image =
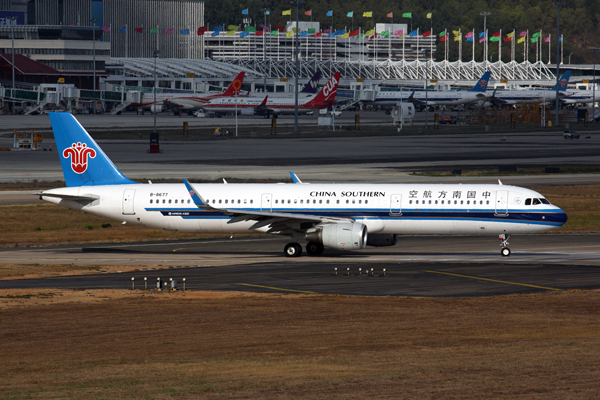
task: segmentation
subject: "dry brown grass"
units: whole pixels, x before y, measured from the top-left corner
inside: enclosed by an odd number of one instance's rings
[[[598,232],[600,229],[600,185],[581,185],[579,186],[562,186],[538,188],[532,188],[545,195],[547,199],[567,212],[568,220],[566,224],[554,232]]]
[[[87,398],[143,398],[147,399],[238,398],[284,399],[289,398],[333,399],[396,398],[510,398],[537,399],[598,398],[597,366],[600,355],[600,291],[568,292],[462,299],[375,298],[330,296],[187,293],[154,294],[129,291],[37,291],[30,297],[20,291],[13,299],[0,298],[0,355],[0,397],[8,399]]]

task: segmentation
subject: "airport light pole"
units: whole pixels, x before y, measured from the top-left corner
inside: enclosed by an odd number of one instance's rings
[[[298,41],[299,33],[299,5],[306,2],[303,0],[292,0],[291,4],[296,5],[296,22],[295,43],[295,48],[294,52],[296,69],[295,74],[295,124],[294,133],[298,135],[298,111],[299,95],[298,91],[299,69],[299,39]]]
[[[11,27],[12,49],[12,89],[11,93],[14,100],[15,97],[15,64],[14,57],[15,53],[14,44],[14,25],[16,24],[17,16],[11,16],[7,19],[11,21]],[[15,104],[13,100],[13,111],[14,113]]]
[[[484,17],[484,31],[485,35],[484,48],[484,57],[486,62],[488,61],[487,58],[488,39],[487,35],[486,24],[486,18],[492,13],[488,12],[481,12],[480,15]]]
[[[557,8],[557,34],[556,57],[556,89],[555,112],[555,126],[558,126],[559,122],[559,89],[560,57],[560,12],[561,6],[565,6],[565,2],[558,1],[553,3]]]
[[[154,121],[154,134],[156,134],[156,116],[157,112],[156,99],[157,74],[156,70],[157,68],[157,59],[159,55],[159,51],[160,50],[156,49],[153,51],[154,63],[154,76],[153,95]]]
[[[95,38],[96,24],[99,20],[98,18],[94,18],[89,21],[93,23],[93,89],[95,92],[96,88],[96,59],[95,42]]]
[[[261,11],[264,15],[263,39],[263,61],[267,60],[266,59],[266,26],[267,28],[266,21],[267,13],[271,13],[269,8],[262,8]],[[264,79],[263,92],[266,93],[266,84],[267,76],[265,72],[264,77]]]
[[[427,59],[428,59],[427,55],[432,50],[428,49],[425,49],[426,70],[426,77],[425,82],[426,88],[425,86],[426,97],[425,108],[426,114],[425,125],[425,129],[428,129],[428,111],[429,107],[428,102],[428,96],[429,76],[429,68],[427,64],[428,63]]]
[[[595,91],[596,85],[595,71],[596,69],[596,54],[600,51],[600,47],[591,48],[591,49],[594,55],[593,74],[593,99],[592,118],[592,122],[595,122],[595,107],[596,99],[595,95],[596,89]]]

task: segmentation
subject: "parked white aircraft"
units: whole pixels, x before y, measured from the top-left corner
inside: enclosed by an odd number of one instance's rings
[[[264,97],[226,98],[219,98],[213,99],[206,103],[202,108],[206,111],[211,111],[216,114],[237,113],[243,115],[262,115],[266,118],[273,115],[290,114],[295,114],[295,99],[291,98],[272,98],[266,96]],[[327,108],[335,104],[335,98],[341,73],[336,72],[323,88],[316,95],[302,98],[298,106],[299,113],[309,113],[321,109]]]
[[[377,93],[375,104],[395,105],[398,102],[412,102],[416,107],[420,108],[426,105],[432,106],[445,105],[457,105],[474,103],[487,99],[486,90],[490,78],[491,72],[486,71],[472,89],[465,91],[451,90],[453,91],[436,91],[438,90],[420,91],[405,90],[403,91],[381,91]]]
[[[206,103],[212,99],[216,98],[231,97],[239,95],[244,78],[245,72],[241,71],[224,92],[215,94],[201,93],[176,94],[172,93],[156,93],[156,102],[154,102],[154,93],[144,93],[141,104],[133,104],[130,106],[146,109],[150,109],[151,112],[160,112],[166,110],[177,112],[187,111],[189,112],[200,109]]]
[[[131,181],[122,174],[74,117],[67,113],[49,113],[67,187],[48,190],[39,193],[41,199],[79,211],[128,223],[162,229],[195,232],[234,233],[258,232],[289,236],[292,241],[283,249],[286,256],[300,256],[302,249],[298,241],[307,241],[306,249],[309,255],[320,255],[325,248],[344,250],[358,250],[368,246],[391,246],[396,244],[400,234],[470,235],[502,235],[502,256],[510,255],[507,239],[510,234],[531,233],[552,230],[564,224],[568,218],[562,209],[550,204],[540,193],[516,186],[477,184],[305,184],[294,176],[294,184],[192,184],[185,180],[180,184],[142,184]]]
[[[493,105],[514,105],[523,103],[539,101],[550,105],[551,104],[556,101],[556,84],[553,88],[544,90],[545,89],[531,90],[500,90],[488,91],[488,95],[493,95],[486,100]],[[571,71],[566,71],[560,79],[558,84],[559,86],[559,95],[562,100],[566,95],[566,90],[571,73]]]

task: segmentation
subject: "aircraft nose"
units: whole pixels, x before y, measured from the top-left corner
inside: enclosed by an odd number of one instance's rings
[[[557,207],[556,217],[556,222],[560,224],[561,226],[565,224],[567,222],[568,218],[568,217],[565,211]]]

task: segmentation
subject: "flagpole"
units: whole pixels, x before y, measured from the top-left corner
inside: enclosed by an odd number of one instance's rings
[[[109,26],[109,39],[111,43],[111,46],[109,48],[109,55],[112,59],[112,22]]]
[[[460,28],[459,29],[459,61],[462,62],[462,32]]]
[[[550,33],[548,39],[549,47],[549,52],[548,56],[549,56],[548,60],[548,64],[551,64],[551,35]]]
[[[188,24],[188,33],[187,44],[188,44],[187,58],[189,59],[191,58],[190,53],[190,27]],[[220,33],[219,31],[219,35],[220,37]]]
[[[472,40],[472,58],[473,64],[475,59],[474,55],[475,47],[475,40],[474,42],[475,35],[475,31],[473,27],[472,32],[473,33]]]
[[[528,61],[528,49],[529,45],[528,40],[529,40],[528,33],[528,28],[525,36],[524,49],[524,62],[527,61]]]
[[[502,29],[499,30],[500,34],[498,44],[499,42],[499,48],[498,52],[499,54],[498,61],[501,62],[501,52],[502,34]],[[501,64],[499,63],[500,68],[501,68]]]
[[[156,48],[158,51],[160,47],[159,46],[159,26],[157,23],[157,31],[156,44]]]
[[[561,58],[560,56],[561,62],[559,63],[563,64],[563,51],[564,39],[564,35],[561,35],[560,40],[559,38],[561,45]]]

